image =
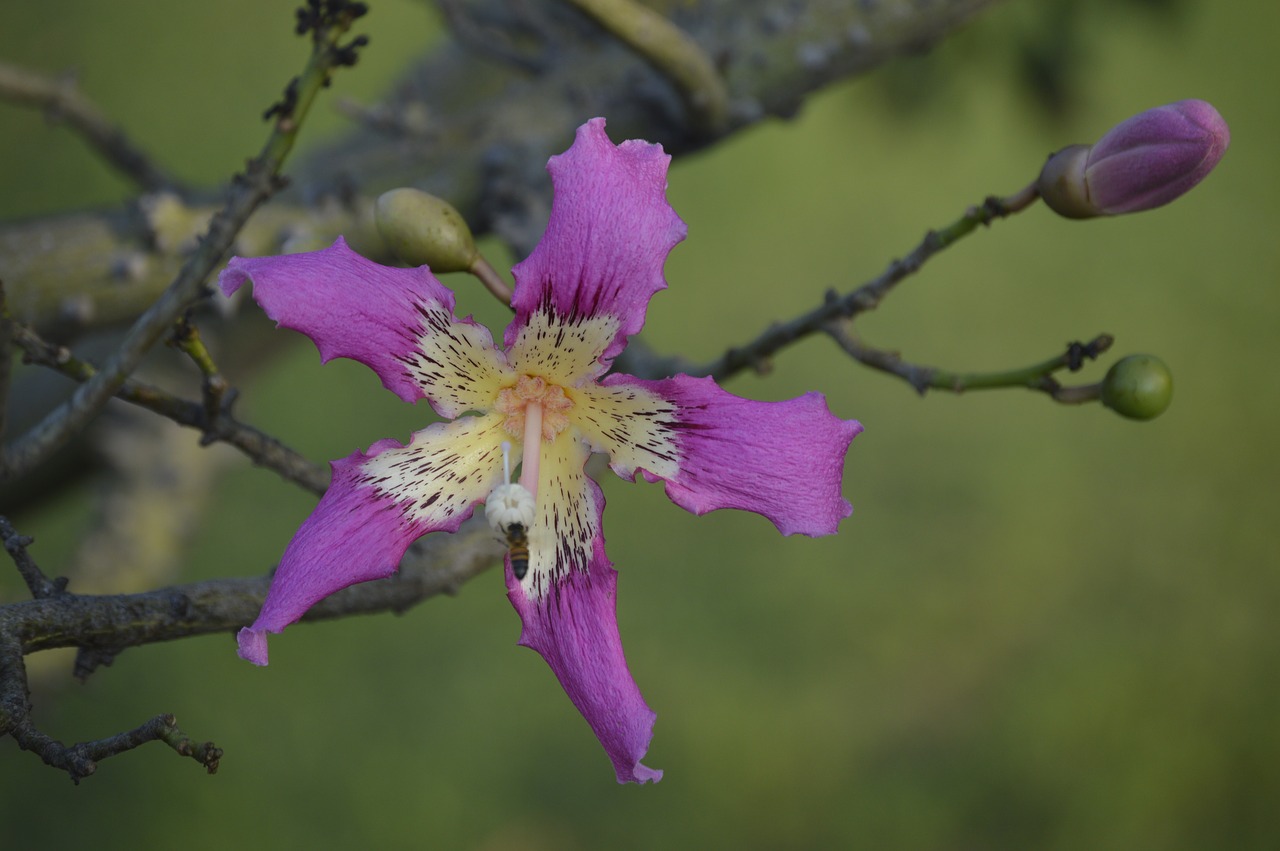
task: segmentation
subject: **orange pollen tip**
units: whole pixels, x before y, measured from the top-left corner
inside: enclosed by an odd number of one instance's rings
[[[522,437],[524,433],[526,407],[532,403],[538,403],[543,410],[542,435],[546,441],[552,440],[569,425],[568,411],[574,407],[573,403],[560,385],[550,383],[540,376],[521,375],[515,384],[500,391],[493,410],[505,415],[504,428],[515,437]]]

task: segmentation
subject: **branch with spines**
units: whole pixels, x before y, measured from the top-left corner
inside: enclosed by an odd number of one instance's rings
[[[207,233],[163,295],[135,323],[116,353],[100,371],[43,342],[33,332],[12,322],[5,304],[0,303],[0,346],[7,360],[12,341],[83,383],[74,395],[0,455],[0,475],[10,479],[32,468],[79,431],[108,399],[121,394],[176,419],[185,416],[203,424],[207,439],[212,425],[227,422],[222,402],[226,387],[202,342],[183,316],[203,291],[204,281],[217,266],[254,210],[283,184],[279,174],[309,108],[335,68],[354,64],[363,36],[343,44],[340,39],[367,7],[344,0],[310,0],[299,13],[298,34],[311,33],[313,50],[304,73],[289,84],[281,100],[264,115],[274,127],[260,155],[232,183],[231,198],[210,224]],[[193,607],[190,597],[170,589],[157,593],[163,604],[147,618],[147,594],[132,598],[90,597],[69,593],[61,581],[49,581],[26,551],[31,540],[17,533],[5,518],[0,518],[0,535],[35,600],[0,607],[0,734],[12,736],[21,748],[36,752],[46,764],[66,770],[75,782],[94,772],[98,761],[158,739],[182,755],[192,757],[213,774],[223,753],[211,743],[196,744],[178,728],[172,716],[160,715],[132,730],[104,739],[67,746],[36,729],[31,720],[24,655],[44,647],[75,646],[90,663],[76,667],[83,676],[130,645],[210,631],[218,621],[212,618],[183,629]],[[168,328],[176,330],[174,341],[200,368],[204,378],[204,401],[193,414],[188,405],[130,378],[142,359]],[[324,489],[312,470],[312,489]],[[242,623],[251,616],[246,612],[235,619]],[[219,597],[233,599],[225,587]]]
[[[1072,405],[1097,400],[1125,418],[1143,420],[1157,417],[1168,407],[1172,396],[1172,378],[1166,365],[1153,355],[1130,355],[1113,364],[1101,383],[1063,388],[1051,374],[1063,368],[1078,370],[1083,357],[1095,358],[1112,344],[1111,336],[1103,335],[1087,345],[1073,342],[1064,355],[1035,366],[991,373],[958,374],[908,364],[895,354],[870,347],[854,337],[850,327],[856,314],[875,308],[895,285],[918,270],[932,256],[991,221],[1022,211],[1040,198],[1057,215],[1071,219],[1086,219],[1141,212],[1168,204],[1193,188],[1214,169],[1230,144],[1229,126],[1210,103],[1192,99],[1147,109],[1116,124],[1095,143],[1070,145],[1050,155],[1034,182],[1007,198],[990,197],[941,231],[931,231],[905,259],[893,261],[880,277],[842,297],[830,292],[824,305],[788,323],[773,326],[751,342],[696,372],[722,377],[749,366],[761,367],[773,353],[798,339],[820,331],[828,334],[849,354],[861,362],[909,381],[920,393],[931,387],[953,390],[1020,386],[1042,391],[1056,401]]]

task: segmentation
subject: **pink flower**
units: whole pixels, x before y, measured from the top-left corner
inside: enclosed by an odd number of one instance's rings
[[[727,394],[709,378],[675,377],[654,381],[608,372],[613,360],[642,325],[650,296],[666,286],[661,271],[667,255],[687,229],[665,200],[668,158],[659,146],[635,140],[614,146],[605,134],[603,118],[580,127],[572,148],[548,162],[555,194],[548,230],[530,257],[515,267],[514,316],[499,350],[483,326],[454,316],[454,297],[427,269],[384,268],[357,255],[340,239],[327,250],[280,257],[232,259],[218,283],[229,295],[251,278],[257,303],[279,324],[311,336],[324,360],[346,356],[372,367],[387,388],[409,403],[424,397],[445,420],[416,433],[407,447],[390,438],[332,464],[332,485],[283,554],[258,619],[239,635],[240,656],[265,666],[267,632],[280,632],[318,601],[348,585],[392,575],[410,542],[431,531],[454,531],[505,482],[504,444],[513,445],[512,460],[522,462],[520,484],[533,500],[525,529],[528,562],[505,560],[508,597],[524,623],[520,643],[541,653],[612,759],[619,782],[657,781],[662,773],[642,765],[655,718],[627,669],[616,622],[616,574],[604,551],[601,489],[582,469],[591,452],[607,453],[613,472],[626,479],[662,480],[672,501],[697,514],[727,507],[764,514],[785,534],[829,535],[852,509],[840,493],[844,456],[861,425],[833,417],[819,393],[769,404]]]
[[[1162,206],[1185,194],[1209,174],[1225,153],[1231,137],[1225,121],[1209,103],[1199,100],[1186,100],[1144,111],[1114,127],[1092,146],[1073,145],[1051,156],[1037,182],[1040,193],[1049,206],[1064,217],[1079,218],[1137,212]]]

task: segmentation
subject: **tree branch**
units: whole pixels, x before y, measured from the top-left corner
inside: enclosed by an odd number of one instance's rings
[[[0,735],[12,735],[22,748],[36,752],[49,765],[67,770],[75,781],[93,772],[96,761],[159,738],[182,755],[190,756],[214,772],[223,752],[211,743],[196,745],[175,726],[172,716],[160,715],[135,730],[92,742],[67,747],[35,729],[30,720],[24,654],[59,647],[76,647],[107,660],[129,647],[211,633],[231,633],[252,620],[260,609],[269,584],[268,577],[206,581],[129,595],[81,595],[63,592],[31,601],[0,605]],[[350,587],[318,603],[302,619],[311,621],[385,612],[402,613],[434,595],[455,593],[460,585],[497,563],[502,551],[483,516],[475,516],[452,535],[432,535],[412,546],[394,576]],[[92,669],[77,670],[83,678]]]
[[[312,31],[314,48],[303,74],[290,83],[282,100],[270,108],[264,117],[275,118],[274,127],[260,155],[249,163],[245,173],[234,180],[230,201],[214,218],[204,240],[160,298],[135,322],[115,354],[102,369],[29,432],[11,444],[0,457],[0,481],[16,478],[40,463],[87,424],[122,385],[152,347],[201,294],[205,280],[223,258],[252,212],[280,187],[279,171],[295,142],[301,124],[315,98],[335,68],[355,63],[355,48],[362,44],[360,38],[345,46],[338,43],[356,17],[365,13],[360,4],[332,3],[323,8],[333,11],[306,28],[300,22],[298,32]]]
[[[1086,360],[1095,360],[1113,345],[1114,338],[1106,334],[1100,335],[1088,343],[1071,342],[1062,354],[1030,366],[991,372],[959,372],[907,363],[898,354],[869,346],[852,335],[848,319],[829,324],[824,330],[848,354],[860,363],[902,379],[908,383],[922,396],[930,389],[943,390],[959,394],[967,391],[1021,387],[1045,393],[1057,402],[1065,404],[1081,404],[1097,400],[1100,396],[1100,384],[1063,387],[1052,374],[1062,370],[1078,371]]]
[[[860,75],[893,57],[920,52],[953,31],[996,0],[884,0],[875,4],[817,0],[780,4],[770,0],[706,0],[697,4],[652,2],[711,56],[728,90],[729,116],[722,135],[708,136],[693,126],[672,81],[616,39],[600,38],[598,28],[575,10],[556,3],[538,7],[535,27],[525,4],[498,0],[468,0],[465,15],[484,24],[484,33],[495,43],[528,44],[535,37],[543,44],[536,74],[525,63],[494,62],[492,54],[452,42],[441,46],[398,81],[387,101],[372,110],[385,120],[356,128],[338,141],[316,148],[297,165],[293,190],[271,205],[238,251],[249,256],[277,252],[294,231],[320,228],[330,241],[338,232],[373,260],[392,259],[371,233],[367,200],[336,204],[332,199],[367,199],[396,186],[413,185],[451,201],[479,236],[496,228],[523,254],[531,247],[544,225],[546,206],[521,204],[503,187],[522,186],[545,201],[550,187],[544,168],[549,156],[566,148],[574,128],[595,114],[608,117],[613,138],[644,138],[677,155],[711,146],[722,138],[773,117],[794,115],[808,95],[832,82]],[[67,306],[87,297],[98,309],[77,317],[86,327],[111,322],[154,299],[171,280],[178,259],[156,245],[147,215],[108,211],[57,215],[0,227],[0,277],[9,283],[13,316],[43,330],[66,319]]]
[[[235,419],[230,410],[236,395],[223,386],[214,399],[207,388],[202,404],[183,400],[154,385],[130,378],[125,380],[117,390],[116,397],[165,417],[181,425],[198,429],[202,432],[201,442],[206,445],[216,442],[226,443],[240,450],[257,464],[273,470],[284,478],[318,495],[327,488],[330,475],[327,467],[314,463],[276,438]],[[27,362],[48,367],[71,379],[82,383],[92,380],[97,373],[92,365],[75,357],[65,348],[49,344],[30,328],[13,324],[13,341],[24,351]],[[213,368],[205,351],[206,367]],[[209,379],[206,373],[204,386],[209,387]]]
[[[52,581],[48,579],[25,549],[32,543],[32,538],[18,534],[7,517],[0,516],[0,538],[33,597],[39,599],[55,596],[64,592],[66,581],[63,579]]]
[[[989,197],[943,229],[928,231],[922,241],[902,259],[894,259],[880,276],[841,296],[830,290],[824,304],[787,322],[774,324],[748,343],[728,349],[720,358],[701,366],[678,364],[678,370],[693,375],[710,375],[720,381],[748,368],[763,369],[771,356],[787,346],[815,333],[826,333],[831,323],[874,309],[898,283],[919,271],[930,258],[972,233],[979,227],[1024,210],[1039,198],[1033,184],[1008,197]]]
[[[24,654],[59,647],[98,648],[117,652],[134,646],[220,632],[230,634],[257,617],[269,584],[269,577],[213,580],[124,595],[81,595],[68,592],[55,597],[0,605],[0,636],[17,636]],[[383,612],[402,612],[439,593],[452,593],[464,582],[495,564],[503,552],[483,517],[478,515],[452,534],[427,536],[410,549],[396,575],[389,578],[355,585],[322,600],[303,617],[304,622]]]

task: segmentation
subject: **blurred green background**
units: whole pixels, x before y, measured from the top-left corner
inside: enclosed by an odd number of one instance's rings
[[[620,622],[633,672],[660,719],[647,763],[668,773],[657,787],[618,787],[598,745],[536,654],[514,647],[519,628],[496,570],[407,614],[298,627],[273,642],[271,668],[251,668],[221,635],[132,650],[79,686],[63,659],[37,681],[37,723],[66,742],[109,735],[164,710],[227,751],[214,778],[156,744],[106,762],[80,786],[0,740],[0,844],[5,848],[422,847],[500,849],[695,848],[1274,848],[1280,845],[1280,595],[1276,535],[1280,176],[1275,4],[1187,2],[1156,13],[1134,4],[1079,3],[1069,112],[1050,115],[1027,93],[1012,44],[1030,37],[1056,45],[1047,4],[1005,3],[930,55],[816,97],[794,122],[766,125],[672,168],[669,197],[691,232],[666,266],[671,289],[654,299],[644,337],[658,349],[704,358],[869,277],[984,195],[1019,189],[1054,147],[1091,139],[1134,111],[1190,96],[1211,100],[1232,126],[1233,145],[1218,170],[1188,197],[1162,210],[1112,221],[1066,222],[1036,208],[944,253],[859,325],[869,341],[951,369],[996,369],[1033,362],[1105,330],[1119,338],[1114,354],[1158,353],[1175,372],[1174,407],[1159,421],[1136,425],[1095,406],[1064,408],[1027,391],[918,398],[901,383],[857,367],[819,338],[785,352],[770,375],[735,378],[729,389],[759,399],[823,390],[835,412],[866,424],[848,458],[845,491],[856,512],[831,539],[782,539],[764,519],[724,512],[697,519],[668,504],[659,487],[606,482],[608,550],[621,571]],[[262,144],[261,111],[304,60],[305,44],[290,35],[292,1],[179,4],[55,1],[6,8],[0,57],[49,71],[78,66],[84,89],[185,178],[214,185]],[[299,338],[282,360],[246,383],[243,415],[319,459],[421,428],[429,411],[402,405],[357,364],[318,365],[313,347]],[[234,463],[178,580],[265,573],[315,502],[271,473]],[[129,193],[65,130],[7,106],[0,110],[0,217],[121,201]],[[332,95],[373,99],[437,30],[433,13],[413,1],[375,2],[366,27],[374,41],[356,70],[341,75]],[[17,521],[50,574],[89,520],[87,489]],[[303,134],[311,144],[343,127],[325,107]],[[0,600],[22,598],[15,572],[0,568]],[[496,317],[467,280],[461,308]]]

